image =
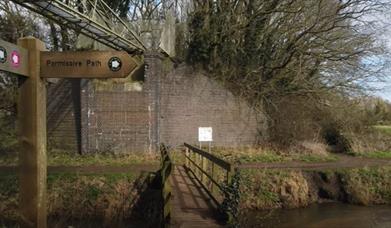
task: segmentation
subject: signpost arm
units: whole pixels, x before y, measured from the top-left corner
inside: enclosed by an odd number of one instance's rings
[[[47,217],[46,194],[47,169],[46,138],[46,89],[44,79],[40,79],[40,52],[45,50],[44,43],[32,37],[18,39],[18,45],[28,49],[29,53],[28,62],[29,60],[29,78],[25,79],[19,88],[18,109],[18,127],[20,142],[19,162],[20,176],[20,208],[23,218],[22,227],[34,227],[45,228],[47,224],[46,217]]]

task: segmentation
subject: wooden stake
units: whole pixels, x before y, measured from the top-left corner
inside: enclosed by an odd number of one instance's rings
[[[185,156],[186,154],[185,162],[185,166],[188,168],[190,168],[190,160],[189,162],[190,155],[189,150],[186,146],[185,151]]]
[[[45,50],[44,43],[32,37],[18,39],[18,45],[29,50],[29,78],[26,78],[19,88],[18,109],[18,130],[20,141],[19,162],[20,178],[20,208],[22,216],[21,227],[33,227],[46,228],[47,224],[46,188],[47,176],[47,162],[46,147],[47,143],[46,132],[46,88],[44,79],[40,79],[40,52]]]
[[[209,160],[205,159],[206,158],[202,156],[202,161],[201,165],[202,165],[201,167],[204,172],[208,173],[208,167],[207,169],[208,165],[208,161]],[[206,174],[202,173],[202,175],[201,179],[205,185],[206,186],[208,186],[207,182],[208,178],[207,178]]]

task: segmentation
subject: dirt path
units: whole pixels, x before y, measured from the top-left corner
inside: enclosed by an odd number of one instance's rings
[[[245,163],[237,166],[241,169],[287,169],[306,170],[329,169],[352,168],[374,167],[387,166],[391,166],[391,159],[378,159],[348,156],[344,155],[339,155],[337,161],[333,162],[316,162],[312,163],[308,162],[297,162],[297,161],[278,163]],[[158,165],[148,164],[134,164],[136,165],[122,166],[100,166],[96,165],[84,166],[48,166],[48,173],[70,173],[93,174],[102,174],[136,172],[153,172],[158,169]],[[17,174],[17,166],[0,166],[0,174]]]
[[[237,166],[241,169],[294,169],[305,170],[328,169],[351,168],[376,167],[383,166],[391,166],[391,159],[377,159],[358,157],[349,156],[343,155],[339,155],[337,161],[333,162],[316,162],[312,163],[306,162],[294,162],[272,163],[247,163]]]
[[[122,166],[100,166],[96,165],[90,166],[48,166],[48,173],[70,173],[91,174],[110,174],[117,173],[140,172],[154,172],[158,169],[158,165],[148,164],[147,165],[143,164],[134,164],[136,165]],[[16,174],[18,170],[18,166],[0,166],[0,174]]]

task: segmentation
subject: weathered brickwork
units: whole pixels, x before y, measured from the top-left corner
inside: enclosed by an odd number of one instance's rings
[[[183,66],[178,68],[171,73],[163,77],[161,87],[161,141],[174,146],[180,145],[184,142],[198,144],[198,127],[213,127],[213,145],[231,147],[247,145],[251,145],[255,143],[257,139],[257,123],[259,118],[253,110],[242,100],[236,97],[217,82],[199,73],[194,73],[193,69],[188,67]]]
[[[83,152],[93,152],[138,153],[155,151],[156,147],[159,143],[157,118],[158,114],[157,89],[158,84],[160,59],[156,56],[147,54],[145,57],[146,66],[145,67],[145,79],[143,83],[132,83],[117,81],[107,88],[97,86],[99,83],[91,81],[87,86],[82,89],[82,146]]]
[[[129,151],[136,152],[148,151],[149,133],[149,126],[148,107],[144,93],[135,91],[127,92],[122,91],[100,92],[95,92],[95,96],[90,97],[88,111],[89,115],[88,122],[88,128],[87,135],[88,145],[87,149],[90,151],[102,151],[125,152]]]
[[[151,152],[155,151],[160,141],[172,146],[179,146],[184,142],[197,143],[198,135],[198,127],[213,127],[214,146],[234,146],[251,145],[255,143],[258,135],[257,126],[262,117],[258,115],[242,100],[234,96],[217,82],[200,73],[196,73],[189,67],[181,66],[164,76],[162,72],[161,56],[152,54],[145,54],[145,78],[143,83],[113,83],[107,88],[99,87],[96,82],[90,81],[82,86],[81,93],[81,144],[83,152],[110,152],[124,153]]]
[[[49,84],[47,91],[47,121],[48,145],[51,150],[53,148],[68,151],[77,151],[78,144],[77,139],[77,130],[76,125],[75,108],[74,103],[72,97],[72,84],[70,80],[61,80],[56,84]]]

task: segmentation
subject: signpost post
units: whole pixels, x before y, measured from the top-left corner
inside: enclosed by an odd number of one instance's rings
[[[27,77],[19,87],[18,108],[18,133],[20,144],[19,158],[20,182],[20,209],[22,216],[21,227],[35,227],[46,228],[47,222],[46,188],[47,184],[47,146],[46,123],[46,91],[45,78],[121,78],[129,76],[136,71],[141,64],[137,59],[130,56],[125,52],[117,51],[54,52],[46,52],[44,43],[32,37],[18,39],[18,46],[4,41],[0,40],[0,71],[4,71],[13,73]]]
[[[28,66],[27,74],[29,77],[23,82],[19,88],[18,107],[18,133],[20,144],[19,158],[20,208],[23,220],[21,226],[24,227],[46,227],[47,210],[46,201],[47,161],[46,148],[46,90],[45,79],[40,79],[40,52],[45,50],[45,46],[43,42],[31,37],[18,39],[18,44],[28,50],[28,58],[24,59],[22,54],[19,60],[19,65],[20,69],[25,68],[24,64]]]

